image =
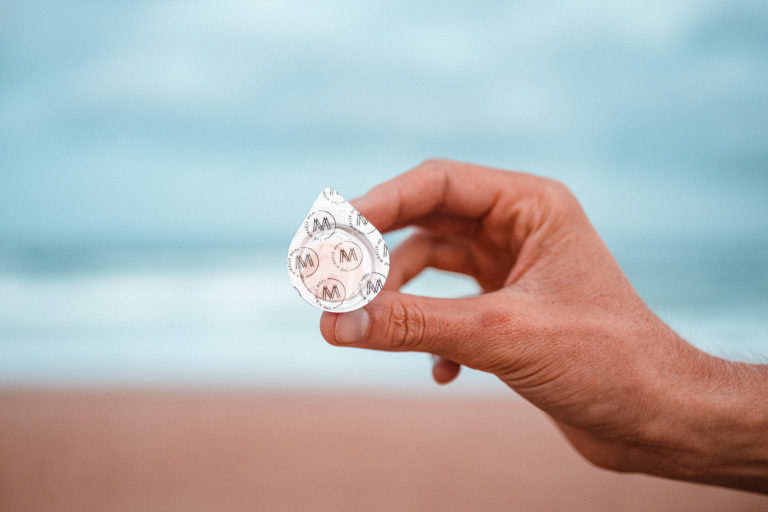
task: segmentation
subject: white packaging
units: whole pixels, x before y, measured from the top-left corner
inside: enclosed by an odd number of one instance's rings
[[[341,313],[361,308],[373,300],[383,287],[389,271],[389,251],[381,233],[331,187],[322,190],[293,238],[288,251],[287,266],[291,282],[298,293],[306,302],[322,310]]]

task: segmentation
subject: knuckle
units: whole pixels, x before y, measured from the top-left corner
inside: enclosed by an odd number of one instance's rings
[[[442,158],[427,158],[420,163],[418,167],[421,168],[434,168],[436,167],[443,168],[452,161]]]
[[[478,320],[481,328],[485,330],[495,330],[501,328],[506,331],[510,320],[510,314],[506,311],[495,308],[491,308],[489,309],[485,309],[481,312]]]
[[[531,338],[533,334],[533,328],[538,324],[536,309],[536,305],[527,303],[520,295],[508,290],[505,290],[499,294],[500,300],[495,303],[487,304],[478,318],[479,328],[486,332],[493,333],[506,338]],[[508,307],[509,302],[517,305],[514,311]]]
[[[569,187],[563,182],[557,179],[551,178],[545,178],[549,187],[550,188],[558,193],[563,194],[571,194]]]
[[[544,185],[541,189],[539,200],[544,211],[551,215],[569,216],[574,212],[580,210],[580,205],[576,197],[567,185],[560,181],[549,178],[544,178]]]
[[[455,166],[456,162],[447,159],[439,158],[429,158],[422,161],[419,165],[414,168],[415,172],[427,174],[443,173],[450,172]]]
[[[549,178],[545,178],[546,182],[544,189],[552,198],[561,201],[567,201],[574,200],[575,196],[568,186],[564,183],[558,180]]]
[[[387,331],[388,349],[395,351],[411,350],[417,349],[423,345],[425,328],[425,315],[417,306],[406,306],[402,301],[396,300],[390,304],[387,313],[388,320]]]

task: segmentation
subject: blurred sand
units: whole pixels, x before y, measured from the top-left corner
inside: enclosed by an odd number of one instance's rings
[[[454,398],[447,389],[445,397],[406,397],[311,395],[248,392],[52,391],[0,391],[0,508],[3,512],[48,510],[65,511],[101,510],[118,511],[219,511],[258,510],[369,511],[450,510],[591,511],[749,511],[768,510],[768,497],[641,476],[613,474],[593,468],[579,457],[538,410],[517,400]]]

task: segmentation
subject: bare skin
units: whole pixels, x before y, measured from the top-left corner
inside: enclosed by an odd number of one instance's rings
[[[549,414],[576,449],[591,462],[608,470],[642,472],[670,478],[701,482],[768,493],[768,366],[725,361],[695,349],[655,316],[640,298],[588,220],[575,197],[561,184],[550,179],[444,160],[429,160],[412,170],[378,186],[353,203],[382,233],[413,225],[422,228],[391,252],[391,271],[384,291],[364,309],[342,314],[323,313],[319,328],[330,344],[393,351],[421,351],[439,356],[432,372],[436,381],[447,384],[457,376],[461,365],[492,373],[537,407]],[[471,275],[484,292],[471,298],[441,299],[399,293],[400,287],[428,267]]]

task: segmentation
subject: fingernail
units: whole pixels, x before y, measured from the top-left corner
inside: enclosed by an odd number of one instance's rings
[[[366,337],[369,327],[370,321],[370,317],[367,311],[363,308],[347,313],[343,313],[338,316],[335,327],[335,337],[337,342],[343,344],[350,344],[362,341]]]

